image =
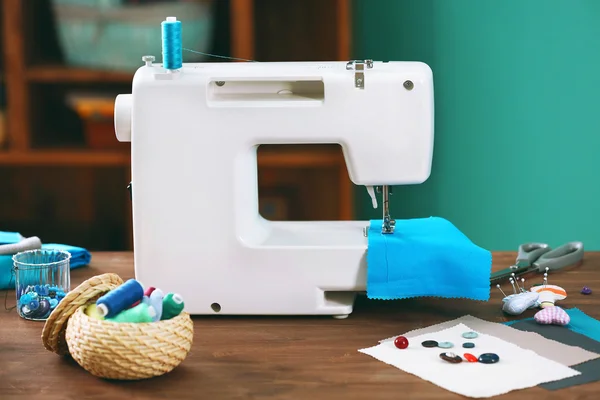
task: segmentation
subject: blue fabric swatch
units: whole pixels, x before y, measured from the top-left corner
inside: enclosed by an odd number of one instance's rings
[[[42,244],[42,249],[50,249],[68,251],[71,255],[70,265],[70,269],[74,269],[79,267],[84,266],[89,264],[91,260],[91,253],[87,250],[83,248],[69,245],[59,244]]]
[[[83,248],[79,247],[61,244],[42,244],[42,249],[51,249],[64,250],[70,252],[72,257],[70,261],[70,270],[90,264],[91,259],[91,255],[89,251]],[[12,256],[10,253],[9,255],[0,255],[0,290],[13,289],[15,284],[13,273],[13,265]],[[11,238],[10,233],[4,232],[0,232],[0,238],[3,240],[10,240]],[[12,240],[16,238],[13,233]],[[7,242],[10,243],[15,243],[21,240],[17,240],[16,242]]]
[[[19,233],[15,232],[0,231],[0,245],[7,244],[12,244],[20,242],[23,238]]]
[[[10,289],[14,289],[15,283],[12,270],[13,266],[12,255],[0,255],[0,290]]]
[[[568,309],[564,309],[570,318],[570,323],[566,327],[570,330],[583,335],[600,342],[600,321],[594,318],[589,316],[579,309],[577,308],[570,308]],[[526,319],[509,321],[504,323],[506,325],[511,325],[518,322],[528,320],[532,320],[535,318],[524,318]]]
[[[381,234],[383,220],[371,220],[368,235],[367,266],[367,296],[372,299],[388,300],[415,297],[465,298],[474,300],[487,301],[490,296],[490,281],[492,265],[492,253],[472,243],[463,233],[447,220],[438,217],[416,219],[396,220],[395,232],[391,234]]]

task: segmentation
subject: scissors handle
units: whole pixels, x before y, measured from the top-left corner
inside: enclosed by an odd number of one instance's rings
[[[576,242],[569,242],[557,248],[542,254],[538,260],[533,263],[540,273],[544,273],[547,267],[550,270],[557,270],[579,263],[584,258],[584,247],[582,242],[574,241]]]
[[[543,243],[533,243],[527,243],[520,245],[518,249],[518,253],[515,265],[518,267],[527,267],[531,266],[543,255],[551,251],[550,245]]]

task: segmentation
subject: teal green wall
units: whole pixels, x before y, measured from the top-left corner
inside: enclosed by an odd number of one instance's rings
[[[356,0],[354,7],[354,59],[415,60],[427,62],[434,72],[436,117],[435,144],[432,175],[424,185],[394,188],[391,210],[397,219],[435,215],[447,218],[479,245],[490,250],[514,250],[524,241],[542,241],[554,246],[573,240],[582,240],[588,250],[600,250],[600,0],[545,1],[421,0]],[[365,189],[359,188],[358,214],[362,218],[380,218],[380,211],[371,209]]]

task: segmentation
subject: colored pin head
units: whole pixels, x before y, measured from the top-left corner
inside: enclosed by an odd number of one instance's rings
[[[512,275],[512,278],[516,286],[517,292],[521,292],[522,290],[518,283],[519,281],[514,272],[510,275]]]
[[[503,295],[504,297],[508,297],[507,296],[503,291],[500,285],[501,284],[497,284],[496,286],[500,291]]]
[[[513,278],[510,278],[509,281],[511,284],[513,288],[513,293],[516,294],[517,292]]]

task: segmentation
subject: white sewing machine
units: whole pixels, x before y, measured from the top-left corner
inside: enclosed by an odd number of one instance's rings
[[[275,222],[264,219],[258,212],[257,146],[264,144],[338,143],[342,145],[350,178],[356,185],[366,185],[374,200],[373,186],[382,188],[384,227],[389,234],[397,234],[387,204],[388,186],[423,183],[429,176],[432,162],[434,131],[434,101],[432,72],[426,64],[415,62],[362,62],[216,63],[184,64],[179,71],[166,71],[150,57],[144,57],[146,64],[137,71],[133,80],[132,94],[118,95],[115,106],[115,127],[118,140],[132,143],[132,186],[135,274],[142,283],[178,293],[184,297],[186,310],[192,314],[332,315],[342,319],[352,312],[355,294],[366,290],[367,221],[347,221]]]

